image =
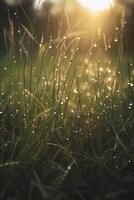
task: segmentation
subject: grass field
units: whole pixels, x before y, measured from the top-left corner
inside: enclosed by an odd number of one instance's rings
[[[1,80],[0,89],[0,192],[0,199],[9,200],[35,200],[39,199],[52,200],[87,200],[91,199],[96,200],[115,200],[134,199],[130,196],[134,193],[134,168],[133,164],[134,158],[134,109],[133,105],[134,101],[134,75],[133,56],[128,56],[127,53],[122,55],[121,44],[118,45],[117,52],[110,54],[104,51],[101,53],[95,50],[98,48],[95,44],[92,49],[97,52],[93,55],[91,49],[83,53],[80,48],[79,44],[81,40],[80,36],[74,37],[70,42],[64,35],[60,42],[56,43],[51,40],[45,47],[41,45],[34,56],[29,52],[19,56],[11,55],[1,59],[0,66],[0,76]]]

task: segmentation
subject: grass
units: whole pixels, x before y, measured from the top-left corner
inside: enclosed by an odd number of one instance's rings
[[[31,52],[25,52],[23,56],[11,56],[7,59],[1,60],[0,67],[1,80],[0,91],[0,125],[1,123],[0,134],[0,199],[20,200],[23,199],[31,200],[35,199],[60,200],[87,200],[91,199],[98,200],[109,200],[130,199],[133,193],[134,175],[133,171],[134,147],[134,112],[133,108],[134,96],[133,83],[134,85],[133,69],[133,64],[130,57],[126,54],[122,56],[122,34],[117,46],[115,54],[104,53],[103,55],[96,50],[99,48],[94,45],[93,48],[81,54],[81,36],[75,36],[71,39],[67,36],[62,37],[58,43],[51,39],[45,47],[42,43],[34,56]]]

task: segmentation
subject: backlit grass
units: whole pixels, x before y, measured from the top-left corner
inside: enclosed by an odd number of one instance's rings
[[[83,39],[80,35],[74,35],[71,41],[68,35],[62,37],[59,42],[51,39],[45,47],[41,43],[35,55],[30,52],[25,52],[21,56],[11,55],[0,61],[0,74],[1,78],[0,93],[0,168],[0,199],[26,199],[31,200],[35,199],[60,200],[66,199],[71,200],[79,199],[83,200],[96,199],[94,200],[115,199],[127,199],[129,194],[133,193],[133,157],[134,139],[133,135],[134,127],[134,112],[133,108],[134,96],[134,73],[133,58],[122,52],[122,35],[119,41],[114,41],[117,45],[114,53],[100,49],[96,43],[85,52],[81,52],[81,43]],[[109,45],[109,49],[113,48]]]

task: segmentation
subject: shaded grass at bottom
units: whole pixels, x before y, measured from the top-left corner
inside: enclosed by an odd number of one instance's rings
[[[41,199],[68,199],[72,200],[79,199],[77,200],[86,199],[109,199],[114,200],[118,199],[123,199],[125,200],[129,198],[131,199],[131,194],[133,194],[133,186],[134,182],[129,172],[133,173],[133,165],[129,166],[129,171],[126,169],[121,170],[109,168],[110,169],[103,168],[100,174],[100,166],[89,166],[85,168],[86,162],[82,165],[72,167],[68,175],[62,174],[61,172],[54,163],[44,163],[37,162],[28,164],[24,163],[20,163],[17,165],[5,166],[0,168],[1,178],[0,182],[1,186],[1,199]]]
[[[121,72],[122,78],[111,72],[110,67],[107,63],[102,63],[104,72],[100,73],[101,66],[96,63],[91,64],[89,58],[89,63],[85,63],[82,55],[78,60],[76,55],[72,54],[65,63],[64,58],[64,54],[61,53],[59,61],[56,60],[59,58],[50,57],[47,62],[45,57],[42,66],[38,63],[39,67],[32,66],[27,62],[27,66],[14,65],[11,60],[12,65],[11,69],[8,61],[7,69],[4,67],[4,74],[1,88],[0,109],[0,183],[0,199],[6,200],[9,199],[15,199],[19,200],[23,199],[32,200],[36,199],[57,200],[87,200],[91,199],[96,200],[106,199],[117,200],[124,200],[128,198],[129,193],[133,193],[134,175],[133,171],[134,153],[134,139],[133,135],[134,127],[133,92],[133,87],[127,87],[128,76],[124,76],[123,68]],[[2,63],[2,67],[6,65]],[[131,75],[131,82],[133,80]]]

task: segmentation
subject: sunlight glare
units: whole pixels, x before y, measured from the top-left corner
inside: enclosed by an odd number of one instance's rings
[[[93,12],[98,12],[103,11],[109,9],[112,5],[113,7],[114,1],[115,0],[80,0],[78,1],[82,4],[81,5],[87,8]]]

